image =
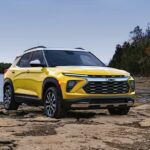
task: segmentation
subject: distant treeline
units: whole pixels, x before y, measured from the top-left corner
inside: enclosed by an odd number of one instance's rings
[[[139,26],[136,26],[133,31],[130,32],[130,38],[129,40],[124,42],[121,46],[119,43],[116,47],[116,50],[114,55],[112,59],[109,63],[109,67],[113,67],[126,70],[132,74],[132,75],[145,76],[149,76],[150,74],[150,26],[149,24],[144,32],[143,31]]]
[[[5,69],[7,69],[12,65],[9,63],[0,63],[0,73],[4,73]]]

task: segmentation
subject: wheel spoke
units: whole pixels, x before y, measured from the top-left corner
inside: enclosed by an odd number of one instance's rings
[[[50,100],[50,96],[51,97],[49,92],[47,95],[47,99]]]
[[[4,103],[7,104],[10,102],[7,100],[6,99]]]

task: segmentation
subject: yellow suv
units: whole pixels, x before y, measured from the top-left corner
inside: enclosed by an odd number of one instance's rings
[[[16,110],[23,103],[30,105],[44,105],[44,109],[45,113],[48,117],[53,117],[57,118],[61,116],[62,112],[66,111],[70,109],[94,109],[107,108],[111,115],[125,115],[129,113],[130,107],[134,105],[135,86],[135,82],[128,72],[121,70],[111,68],[107,67],[95,56],[92,53],[81,48],[70,49],[62,48],[47,48],[43,46],[39,46],[27,50],[20,56],[16,58],[15,62],[13,64],[7,71],[4,77],[4,106],[6,110]]]

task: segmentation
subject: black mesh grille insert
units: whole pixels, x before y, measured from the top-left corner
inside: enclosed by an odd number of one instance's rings
[[[86,93],[93,94],[121,94],[128,93],[129,91],[129,86],[127,81],[115,81],[111,82],[105,81],[89,81],[91,82],[87,82],[89,83],[82,88],[84,89]]]

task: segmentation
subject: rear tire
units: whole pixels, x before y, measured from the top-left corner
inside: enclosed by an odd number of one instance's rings
[[[4,108],[7,110],[17,110],[19,106],[19,104],[15,101],[14,96],[14,92],[13,87],[9,84],[7,85],[5,85],[4,90],[4,94],[3,98]]]
[[[109,108],[108,110],[111,115],[127,115],[129,112],[130,111],[130,107],[118,107],[114,108]]]
[[[44,96],[44,111],[47,117],[54,118],[59,118],[61,117],[63,113],[62,104],[62,100],[58,93],[58,92],[57,88],[53,87],[51,87],[47,89]]]

